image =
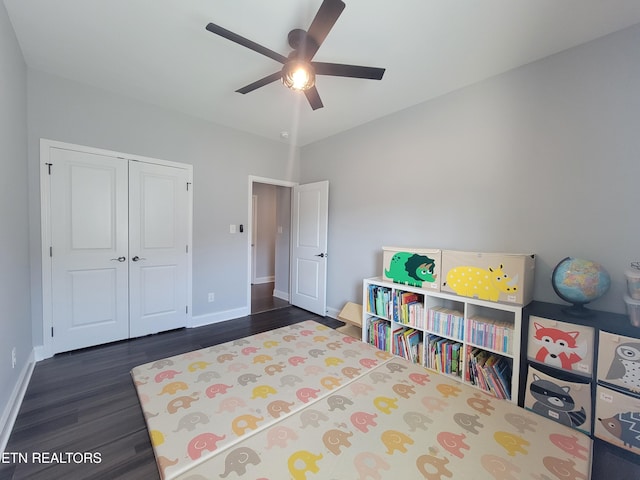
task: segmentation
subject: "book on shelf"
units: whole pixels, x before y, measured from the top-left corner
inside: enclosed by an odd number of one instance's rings
[[[420,360],[420,348],[422,335],[420,331],[412,328],[407,329],[401,328],[393,330],[393,353],[413,362],[417,364]]]
[[[391,294],[391,289],[375,285],[368,285],[368,300],[367,311],[383,318],[391,318],[391,307],[392,303]]]
[[[443,307],[433,307],[428,310],[427,319],[427,329],[438,334],[447,336],[462,341],[464,329],[464,318],[462,312]]]
[[[456,341],[430,334],[427,338],[428,346],[427,356],[425,366],[439,372],[460,377],[461,373],[460,365],[461,361],[460,352],[461,344]]]
[[[396,291],[393,300],[393,320],[399,323],[419,328],[424,328],[424,309],[423,304],[424,298],[423,296],[412,292]]]
[[[469,345],[467,348],[467,354],[468,370],[465,374],[469,382],[474,385],[483,390],[491,393],[498,398],[505,399],[511,399],[511,359],[494,353],[489,352],[480,348]]]
[[[467,340],[475,345],[492,349],[499,352],[510,353],[513,351],[513,323],[484,317],[474,316],[469,319],[469,326]]]

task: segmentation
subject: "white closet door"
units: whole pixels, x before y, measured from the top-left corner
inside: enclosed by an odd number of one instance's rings
[[[183,169],[135,161],[129,163],[130,188],[129,198],[130,306],[130,336],[135,337],[186,326],[188,301],[187,296],[188,255],[187,251],[189,226],[188,209],[190,193],[188,189],[189,173]]]
[[[53,148],[50,152],[51,173],[50,178],[51,270],[52,311],[52,354],[127,338],[129,334],[128,311],[128,222],[127,195],[128,185],[126,160],[89,153]]]

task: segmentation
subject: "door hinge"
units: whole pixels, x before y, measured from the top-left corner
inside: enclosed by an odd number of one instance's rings
[[[192,184],[191,182],[187,182],[186,187],[187,185],[187,191],[189,191],[190,187],[191,183]]]
[[[55,336],[54,335],[54,327],[51,327],[51,337]]]
[[[51,175],[51,170],[52,164],[50,163],[45,163],[45,164],[48,168],[48,175]]]
[[[186,306],[185,308],[185,312],[188,316],[188,306]]]
[[[190,246],[186,245],[186,252],[188,255],[189,251],[189,247]]]
[[[52,257],[52,246],[50,246],[49,249],[50,257]]]

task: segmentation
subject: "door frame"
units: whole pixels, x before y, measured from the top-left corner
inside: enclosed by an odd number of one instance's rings
[[[40,138],[40,173],[41,227],[42,303],[42,322],[43,344],[40,359],[53,357],[52,348],[51,331],[53,327],[52,296],[52,268],[50,252],[51,244],[50,186],[49,168],[51,164],[50,159],[50,149],[54,148],[100,155],[185,169],[189,171],[189,178],[193,189],[193,165],[103,149]],[[193,193],[188,200],[188,243],[189,247],[187,263],[187,299],[188,305],[187,326],[191,326],[192,320],[192,261],[193,239]]]
[[[251,315],[251,296],[252,274],[252,256],[253,254],[251,245],[253,234],[253,187],[254,183],[259,183],[277,186],[288,187],[293,191],[293,187],[299,185],[299,182],[295,182],[270,178],[251,175],[248,176],[248,196],[247,200],[248,206],[248,213],[247,218],[249,218],[247,236],[247,258],[248,262],[247,275],[247,315]],[[289,293],[291,290],[291,284],[289,278]],[[291,263],[291,253],[290,251],[289,259],[289,263]]]

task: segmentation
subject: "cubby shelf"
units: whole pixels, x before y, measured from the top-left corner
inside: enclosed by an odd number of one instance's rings
[[[363,280],[363,307],[362,340],[377,347],[403,357],[468,384],[473,385],[498,397],[517,402],[520,370],[520,348],[522,313],[523,308],[518,305],[497,303],[394,283],[376,277]]]

